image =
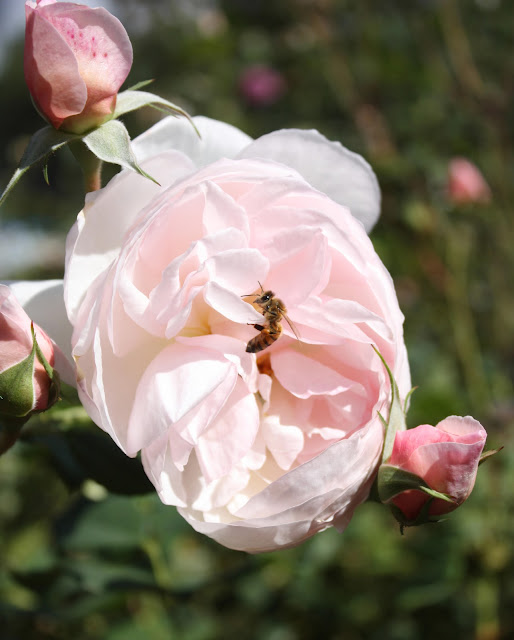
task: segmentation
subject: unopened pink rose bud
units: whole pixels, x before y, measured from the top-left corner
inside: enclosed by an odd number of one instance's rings
[[[448,169],[448,195],[450,199],[454,204],[478,203],[486,203],[490,201],[491,197],[491,191],[481,172],[475,165],[465,158],[457,157],[450,161]]]
[[[270,67],[262,65],[258,65],[247,68],[242,74],[239,81],[239,87],[242,95],[248,103],[257,106],[267,106],[273,104],[284,94],[286,87],[286,83],[283,75],[278,71]]]
[[[0,427],[19,427],[35,412],[46,410],[56,401],[58,393],[58,376],[52,369],[54,362],[54,344],[42,329],[33,324],[9,288],[0,284]]]
[[[126,31],[118,19],[102,8],[92,8],[82,5],[52,0],[27,0],[26,5],[26,22],[24,64],[25,78],[35,104],[41,114],[54,128],[75,133],[81,133],[101,124],[110,118],[114,110],[118,91],[128,74],[132,64],[132,47]]]
[[[479,462],[487,435],[480,423],[471,417],[450,416],[434,426],[422,425],[413,429],[396,432],[393,450],[387,466],[396,468],[417,476],[429,489],[444,495],[447,499],[433,497],[422,490],[408,489],[397,494],[389,501],[399,509],[404,518],[404,523],[417,521],[426,503],[431,500],[426,516],[435,516],[447,513],[455,509],[468,498],[474,486]]]

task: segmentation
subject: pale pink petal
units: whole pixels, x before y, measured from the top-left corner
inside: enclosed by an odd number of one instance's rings
[[[486,439],[486,431],[479,422],[470,416],[461,417],[459,416],[449,416],[436,425],[437,429],[453,436],[456,441],[469,443],[474,442],[480,438]]]
[[[276,376],[281,385],[296,397],[305,399],[315,395],[335,395],[350,389],[355,382],[341,375],[338,371],[327,366],[312,358],[307,357],[298,351],[288,350],[283,350],[273,354],[273,369]]]
[[[380,420],[376,418],[350,437],[332,445],[317,457],[285,474],[259,494],[250,499],[237,515],[242,518],[263,518],[286,511],[291,519],[304,517],[309,513],[308,501],[337,489],[343,492],[347,491],[351,493],[358,488],[362,479],[373,475],[378,461],[382,445],[383,430]],[[302,492],[297,491],[298,486],[302,486]]]
[[[430,487],[449,495],[457,502],[461,503],[467,498],[473,487],[478,466],[478,461],[485,443],[485,438],[477,440],[474,444],[464,444],[456,442],[450,442],[434,444],[428,444],[419,448],[412,454],[409,465],[415,473],[424,479]]]
[[[196,349],[192,350],[181,344],[175,343],[163,349],[144,372],[137,390],[127,435],[127,450],[136,451],[147,445],[207,398],[226,378],[233,369],[233,365],[213,350]],[[144,430],[140,428],[142,424],[146,425]],[[190,384],[193,379],[197,384]]]
[[[230,394],[226,394],[227,400],[208,429],[199,438],[197,450],[198,461],[203,475],[208,483],[220,478],[229,473],[249,451],[253,443],[259,428],[259,412],[254,395],[249,393],[247,388],[243,381],[239,378]]]
[[[194,116],[193,121],[200,134],[197,134],[186,119],[169,117],[165,118],[134,140],[133,147],[137,157],[140,161],[169,149],[173,149],[184,153],[198,167],[202,167],[223,157],[233,158],[252,141],[250,137],[235,127],[226,123],[202,116]]]
[[[286,129],[262,136],[240,152],[238,158],[265,158],[277,161],[295,169],[314,187],[325,193],[336,202],[349,208],[351,212],[364,226],[367,231],[371,230],[379,216],[380,208],[380,193],[377,180],[373,171],[367,162],[360,156],[350,151],[337,142],[331,142],[315,130],[307,131],[292,129]]]
[[[382,426],[375,420],[365,433],[355,437],[353,441],[345,440],[332,446],[310,463],[287,473],[256,496],[237,514],[245,520],[209,522],[200,521],[198,512],[193,512],[186,508],[180,508],[179,512],[196,530],[205,533],[227,547],[257,553],[295,546],[316,533],[334,525],[343,530],[347,524],[356,505],[366,498],[380,452]],[[359,455],[366,450],[367,454],[365,466],[360,469]],[[362,470],[367,480],[362,482]],[[299,486],[303,487],[301,493],[296,490]],[[303,502],[296,502],[301,497]]]
[[[304,447],[304,436],[302,431],[298,426],[281,424],[278,415],[266,417],[263,421],[263,435],[266,446],[281,469],[289,470]]]
[[[103,8],[92,8],[71,3],[61,2],[45,8],[43,13],[45,19],[53,25],[72,51],[77,61],[80,75],[87,84],[89,96],[97,100],[116,93],[129,73],[132,63],[132,47],[126,31],[120,21]]]
[[[396,432],[393,451],[389,463],[396,466],[401,466],[408,465],[410,456],[420,447],[433,443],[453,441],[453,438],[444,431],[429,425],[421,425],[413,429]]]
[[[119,252],[124,235],[140,214],[145,205],[159,192],[159,187],[149,180],[125,170],[118,174],[112,179],[107,188],[88,194],[85,207],[68,236],[66,251],[67,257],[66,263],[67,283],[73,282],[72,288],[66,284],[65,291],[66,308],[71,321],[74,322],[76,311],[85,293],[97,276],[107,268]],[[169,152],[144,164],[144,169],[163,185],[170,185],[181,176],[191,170],[191,166],[186,158],[180,154]]]
[[[27,8],[27,20],[24,67],[26,82],[31,93],[34,97],[40,110],[50,121],[57,128],[65,117],[81,113],[87,101],[87,87],[80,75],[77,62],[72,51],[64,39],[50,22],[46,20],[39,10]]]

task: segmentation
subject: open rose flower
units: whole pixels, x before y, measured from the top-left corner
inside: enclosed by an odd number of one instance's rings
[[[114,111],[118,91],[129,73],[132,63],[132,47],[126,31],[118,19],[102,8],[92,8],[82,5],[52,0],[27,0],[26,5],[26,21],[24,63],[25,78],[34,101],[40,112],[54,128],[75,133],[81,133],[108,120]]]
[[[193,527],[231,548],[257,552],[292,546],[330,526],[344,529],[357,506],[366,498],[378,466],[383,442],[383,428],[378,413],[387,411],[391,391],[388,376],[371,345],[375,345],[390,366],[404,397],[411,385],[402,331],[403,320],[390,276],[377,255],[359,219],[369,228],[378,216],[379,194],[373,172],[361,158],[314,131],[283,130],[253,141],[235,128],[204,118],[194,118],[203,138],[199,139],[178,120],[164,120],[134,143],[145,169],[159,180],[161,188],[130,172],[122,172],[103,189],[90,195],[68,239],[64,297],[73,329],[73,354],[77,364],[79,393],[86,410],[129,456],[141,451],[144,467],[164,503],[174,505]],[[263,317],[251,302],[260,291],[259,283],[282,299],[301,339],[283,322],[283,334],[272,346],[257,354],[245,352],[248,341],[258,333],[252,324],[263,323]]]
[[[449,497],[451,501],[435,498],[417,489],[410,489],[395,496],[392,500],[393,504],[398,507],[407,521],[416,521],[427,501],[432,500],[428,510],[428,516],[442,515],[455,509],[468,498],[474,486],[478,465],[487,436],[486,432],[479,422],[470,417],[451,416],[438,423],[435,427],[428,425],[422,425],[412,429],[396,433],[393,449],[388,464],[418,476],[432,489]]]

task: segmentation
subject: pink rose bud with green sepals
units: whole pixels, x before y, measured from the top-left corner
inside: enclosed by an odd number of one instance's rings
[[[115,108],[117,93],[129,73],[132,63],[132,47],[126,31],[118,19],[102,8],[92,8],[82,5],[52,0],[27,0],[26,5],[26,22],[24,64],[25,78],[35,104],[41,114],[54,128],[75,133],[81,133],[99,125],[111,118]]]
[[[6,450],[16,439],[20,428],[33,413],[46,410],[57,400],[59,388],[58,377],[53,368],[56,346],[41,328],[33,324],[9,288],[0,284],[0,453]]]
[[[419,489],[409,488],[396,494],[388,502],[396,507],[393,511],[403,524],[419,524],[454,510],[468,498],[474,486],[479,463],[487,435],[485,430],[480,423],[471,417],[450,416],[434,426],[424,425],[396,433],[392,454],[386,465],[382,466],[379,475],[379,485],[383,470],[401,470],[419,481]],[[397,481],[400,474],[396,474]]]

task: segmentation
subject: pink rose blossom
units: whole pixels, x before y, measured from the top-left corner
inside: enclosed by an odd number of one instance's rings
[[[396,433],[392,454],[388,464],[412,473],[423,479],[430,488],[449,496],[454,502],[447,502],[439,498],[434,499],[429,508],[429,515],[440,515],[454,510],[468,498],[474,486],[479,461],[487,435],[480,423],[471,417],[463,417],[451,416],[438,423],[435,427],[428,425],[422,425],[412,429]],[[430,499],[429,495],[417,490],[407,490],[391,500],[403,513],[408,520],[414,520],[418,515],[423,505]]]
[[[246,69],[242,74],[239,80],[239,86],[241,93],[248,103],[258,106],[267,106],[273,104],[284,94],[286,87],[286,83],[284,77],[279,71],[264,65],[256,65]]]
[[[67,2],[58,3],[53,0],[39,0],[35,2],[28,0],[26,4],[26,21],[24,67],[26,81],[37,108],[54,128],[79,133],[101,124],[111,117],[115,107],[117,93],[129,73],[132,63],[132,47],[126,31],[118,19],[102,8],[93,8]]]
[[[257,552],[292,546],[332,525],[344,530],[356,508],[367,496],[379,463],[384,432],[378,413],[387,411],[391,392],[388,375],[371,345],[375,345],[393,370],[403,397],[411,387],[402,330],[402,316],[391,279],[368,238],[360,219],[370,229],[378,213],[379,195],[374,175],[364,160],[314,131],[283,130],[253,141],[234,127],[204,118],[194,118],[202,139],[191,134],[179,120],[166,119],[134,142],[143,167],[161,183],[160,187],[128,171],[120,173],[103,189],[87,196],[87,203],[68,239],[64,297],[74,332],[72,343],[81,400],[91,417],[129,456],[141,451],[144,467],[164,503],[174,505],[193,527],[231,548]],[[244,295],[260,293],[259,282],[283,300],[301,338],[297,339],[285,321],[281,338],[257,355],[245,350],[263,317]]]
[[[7,370],[23,361],[30,355],[33,345],[33,341],[31,329],[31,321],[9,288],[4,285],[0,285],[0,375]],[[38,359],[34,357],[33,382],[32,386],[33,394],[31,407],[26,407],[26,413],[37,410],[43,410],[47,408],[51,381],[43,366]],[[34,325],[35,334],[37,342],[49,364],[53,367],[54,361],[54,345],[45,332],[38,326]],[[9,402],[9,398],[2,396],[0,403],[0,413],[4,413],[2,407],[4,402]],[[14,394],[18,391],[12,388]]]
[[[455,204],[478,203],[488,203],[491,198],[491,191],[482,174],[475,165],[465,158],[458,157],[451,160],[448,169],[448,194],[451,201]]]

